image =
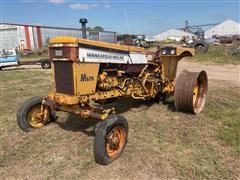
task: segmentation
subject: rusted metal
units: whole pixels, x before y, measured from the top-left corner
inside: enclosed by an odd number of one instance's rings
[[[46,98],[44,100],[43,98],[42,105],[45,106],[46,106],[52,109],[54,109],[58,111],[62,111],[75,114],[85,118],[92,118],[100,120],[104,120],[110,115],[108,114],[113,114],[115,113],[115,109],[113,108],[106,109],[94,107],[92,106],[65,106],[58,104],[57,103],[50,100]],[[98,110],[98,112],[92,111],[94,110]]]
[[[55,61],[54,64],[55,83],[56,85],[56,92],[61,93],[69,94],[70,95],[74,95],[74,89],[73,74],[73,70],[72,63],[68,61]]]
[[[204,106],[208,87],[208,80],[207,75],[205,71],[197,72],[190,72],[186,70],[183,70],[180,74],[177,80],[174,93],[174,100],[176,109],[180,111],[190,112],[196,114],[200,113]],[[194,102],[194,88],[196,87],[196,83],[198,86],[198,92],[196,96],[196,100]]]
[[[24,25],[25,33],[25,34],[26,39],[27,49],[31,49],[30,39],[30,35],[28,27],[30,27],[28,25]]]
[[[50,59],[53,60],[65,59],[69,61],[78,61],[79,59],[78,55],[79,51],[78,48],[74,47],[73,48],[74,44],[73,43],[73,45],[69,47],[58,47],[50,46],[49,51]],[[56,51],[60,51],[61,53],[60,55],[56,56]],[[62,45],[65,46],[65,44]]]
[[[40,50],[43,46],[42,41],[41,30],[40,26],[36,26],[37,36],[38,44],[38,48],[40,48]]]

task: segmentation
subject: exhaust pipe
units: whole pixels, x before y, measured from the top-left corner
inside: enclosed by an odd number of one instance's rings
[[[82,27],[82,38],[85,39],[87,38],[86,31],[86,23],[88,23],[87,19],[86,18],[82,18],[78,21],[81,23]]]

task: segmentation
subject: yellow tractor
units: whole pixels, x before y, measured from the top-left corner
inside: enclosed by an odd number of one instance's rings
[[[97,163],[105,165],[110,163],[121,155],[125,147],[128,136],[128,121],[122,116],[116,114],[114,107],[106,108],[98,105],[120,98],[131,98],[141,100],[148,100],[156,98],[161,98],[167,95],[174,95],[174,98],[176,110],[198,114],[204,107],[208,84],[207,79],[207,75],[205,71],[197,72],[182,71],[176,81],[176,74],[178,63],[183,57],[194,55],[194,49],[178,47],[169,47],[159,48],[153,52],[149,52],[141,47],[135,47],[90,40],[70,37],[56,37],[51,39],[49,48],[50,56],[53,66],[53,77],[55,80],[55,90],[43,98],[37,97],[33,97],[22,104],[19,109],[17,115],[17,122],[21,129],[28,131],[41,127],[50,122],[55,120],[55,111],[62,111],[78,115],[84,118],[94,118],[99,122],[96,126],[94,145],[94,156]]]

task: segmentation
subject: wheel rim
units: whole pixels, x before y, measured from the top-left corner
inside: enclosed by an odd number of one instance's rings
[[[118,125],[114,127],[107,133],[106,140],[106,150],[107,154],[110,158],[114,158],[118,156],[120,154],[124,147],[126,139],[126,134],[125,130],[122,125]]]
[[[41,111],[41,105],[37,105],[33,107],[32,107],[30,111],[28,113],[27,118],[30,125],[34,128],[39,128],[45,125],[47,122],[49,118],[49,112],[47,108],[44,108],[44,112]]]
[[[200,72],[197,79],[193,89],[193,96],[192,100],[194,113],[197,114],[203,109],[205,102],[207,91],[207,78],[206,73],[202,72]]]
[[[48,68],[49,66],[49,64],[47,63],[45,63],[43,64],[44,68]]]
[[[199,87],[198,82],[196,82],[193,90],[193,106],[196,104],[199,92]]]
[[[197,45],[196,47],[196,51],[197,53],[201,53],[203,50],[203,46],[201,45]]]

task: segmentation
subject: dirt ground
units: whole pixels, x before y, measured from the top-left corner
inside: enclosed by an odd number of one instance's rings
[[[240,125],[239,118],[240,114],[239,101],[240,97],[239,74],[239,66],[227,66],[206,65],[182,61],[179,65],[179,70],[184,68],[194,71],[205,69],[209,77],[209,90],[205,110],[197,116],[180,112],[176,112],[172,97],[164,103],[146,102],[123,99],[113,103],[119,113],[128,119],[130,129],[128,143],[122,156],[111,164],[107,166],[101,166],[95,163],[93,156],[93,127],[95,121],[87,120],[65,113],[58,113],[58,120],[36,131],[28,133],[21,131],[16,122],[16,113],[20,103],[33,96],[43,96],[52,90],[52,77],[51,70],[33,69],[7,69],[0,73],[0,87],[1,93],[0,100],[0,140],[1,146],[0,169],[0,179],[240,179]]]
[[[224,65],[220,65],[205,63],[206,64],[181,60],[179,63],[178,70],[178,75],[183,69],[187,69],[190,71],[195,71],[195,72],[199,71],[204,70],[207,72],[208,76],[209,79],[224,80],[228,80],[240,83],[240,65],[228,65],[230,64]]]

